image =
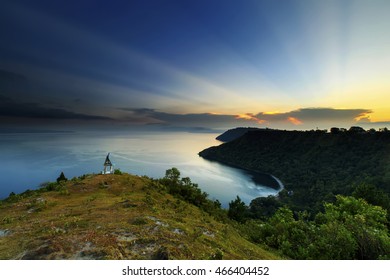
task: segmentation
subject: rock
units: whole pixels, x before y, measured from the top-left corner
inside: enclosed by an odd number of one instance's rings
[[[21,259],[24,260],[44,260],[49,259],[50,254],[54,253],[55,251],[52,245],[50,244],[44,244],[34,250],[29,251],[24,254]]]
[[[183,235],[184,233],[185,232],[180,229],[176,228],[171,231],[176,234]]]
[[[169,250],[164,246],[163,246],[159,248],[155,254],[154,257],[155,260],[169,260]]]
[[[8,229],[2,230],[0,228],[0,237],[4,237],[10,234],[10,231]]]

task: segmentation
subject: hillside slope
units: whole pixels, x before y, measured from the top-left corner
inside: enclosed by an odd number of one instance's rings
[[[243,168],[272,174],[281,179],[287,190],[293,190],[291,197],[280,195],[290,206],[297,209],[318,212],[322,206],[323,201],[334,201],[334,194],[350,195],[359,184],[371,184],[390,194],[390,133],[386,132],[364,133],[347,132],[339,133],[326,133],[322,131],[305,131],[257,130],[259,131],[250,131],[236,140],[203,150],[199,155],[207,159],[221,162]]]
[[[215,258],[232,259],[278,259],[279,257],[244,239],[231,224],[219,221],[199,208],[169,194],[164,186],[148,178],[123,174],[119,175],[87,175],[57,184],[53,183],[45,188],[37,191],[28,191],[22,194],[10,196],[7,200],[0,201],[0,259],[211,259]]]
[[[226,131],[220,135],[216,137],[216,139],[222,142],[228,142],[236,139],[242,136],[249,131],[254,131],[259,130],[259,128],[249,127],[237,127],[239,128],[230,129]]]

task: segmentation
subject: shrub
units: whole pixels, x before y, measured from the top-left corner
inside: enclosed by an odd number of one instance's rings
[[[221,250],[217,249],[215,253],[211,255],[210,260],[222,260],[223,258],[223,252]]]
[[[122,175],[123,174],[120,169],[115,169],[114,172],[114,174],[118,175]]]
[[[386,223],[386,211],[380,207],[371,205],[361,199],[336,195],[336,203],[324,203],[325,212],[317,214],[314,221],[309,221],[302,215],[296,215],[289,209],[285,207],[279,208],[275,214],[260,229],[260,239],[269,246],[279,249],[284,254],[294,259],[374,259],[387,258],[387,255],[390,250],[390,240]]]
[[[63,172],[62,171],[59,177],[58,177],[56,181],[58,182],[56,183],[60,183],[62,181],[67,181],[68,180],[65,176]]]
[[[236,200],[230,202],[229,204],[228,217],[241,223],[243,223],[248,217],[248,208],[245,204],[240,198],[241,197],[237,196]]]
[[[131,223],[131,224],[136,225],[144,225],[148,223],[146,219],[141,217],[138,217],[134,219]]]

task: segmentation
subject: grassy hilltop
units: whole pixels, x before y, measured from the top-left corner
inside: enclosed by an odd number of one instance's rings
[[[210,201],[196,199],[191,203],[181,195],[172,195],[162,181],[125,174],[111,175],[86,175],[57,183],[51,183],[36,191],[27,191],[23,194],[13,195],[0,203],[0,259],[221,259],[276,259],[280,257],[245,239],[235,227],[233,222],[226,218],[226,211],[217,207]],[[218,215],[209,214],[214,206]],[[200,194],[197,190],[191,194]]]

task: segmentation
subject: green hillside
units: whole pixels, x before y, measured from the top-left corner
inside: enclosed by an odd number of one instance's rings
[[[204,195],[191,184],[187,178],[180,189],[172,189],[162,183],[175,179],[156,180],[125,174],[113,175],[87,175],[67,181],[48,184],[41,189],[20,194],[13,194],[7,199],[0,202],[0,259],[222,259],[279,259],[278,255],[268,251],[244,238],[237,230],[235,224],[227,218],[226,211],[219,208],[217,203],[206,200]]]
[[[247,206],[238,198],[229,204],[229,217],[240,222],[249,234],[252,240],[278,250],[282,254],[294,259],[390,259],[390,238],[389,234],[390,224],[390,133],[386,130],[378,132],[371,130],[367,132],[356,126],[348,131],[334,128],[330,133],[323,131],[291,131],[265,130],[251,131],[237,139],[219,146],[206,149],[200,153],[202,157],[249,170],[273,174],[281,180],[285,187],[278,196],[260,197],[255,199]]]
[[[335,202],[335,194],[350,195],[357,191],[361,193],[376,192],[371,195],[376,197],[364,197],[368,202],[382,206],[386,209],[390,209],[389,201],[385,198],[390,192],[390,133],[386,131],[380,132],[364,132],[352,130],[343,132],[335,129],[330,134],[323,131],[294,131],[266,130],[250,131],[243,136],[235,140],[216,147],[211,147],[199,153],[201,157],[246,169],[273,174],[282,181],[286,189],[280,194],[280,198],[294,209],[299,210],[307,210],[314,213],[321,210],[324,201]],[[379,201],[381,196],[385,196],[384,201]],[[286,194],[290,190],[290,197]]]
[[[215,138],[218,140],[222,142],[228,142],[236,139],[242,136],[249,131],[254,131],[259,130],[259,128],[249,127],[237,127],[239,128],[230,129],[226,131],[217,137]]]

